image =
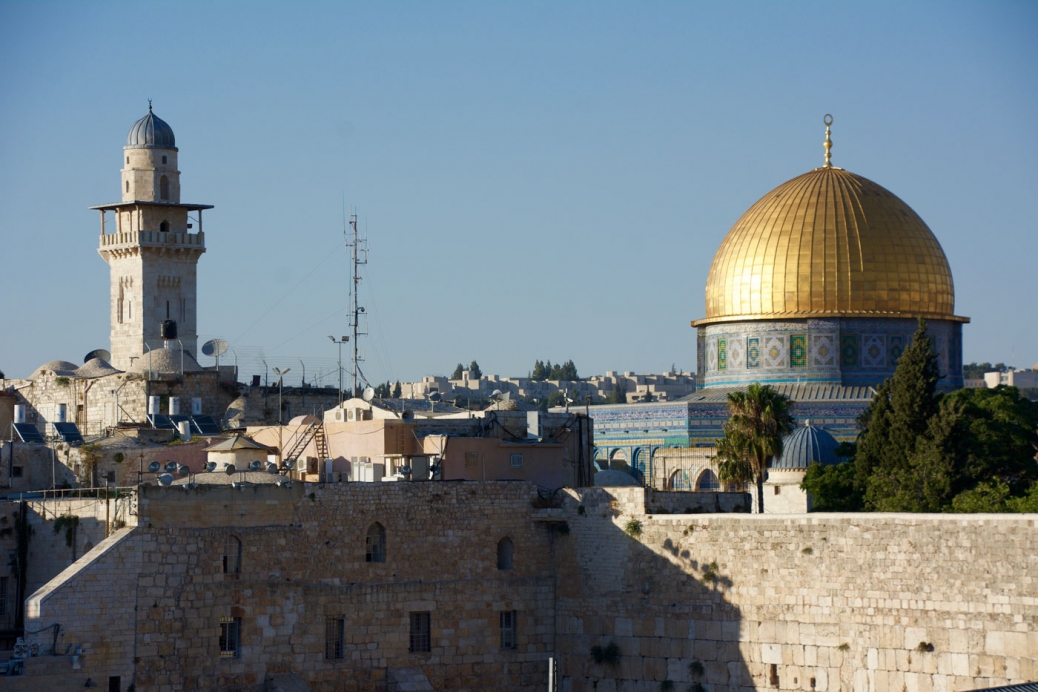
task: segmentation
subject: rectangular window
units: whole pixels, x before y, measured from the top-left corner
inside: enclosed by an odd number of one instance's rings
[[[0,617],[6,616],[8,613],[8,577],[0,577]]]
[[[344,629],[345,619],[342,617],[330,617],[326,618],[325,635],[325,658],[329,660],[336,660],[344,658]]]
[[[240,634],[241,618],[235,617],[222,617],[220,624],[220,636],[219,640],[220,654],[220,658],[238,658],[240,650]]]
[[[424,612],[414,612],[410,613],[410,628],[409,651],[413,653],[431,652],[431,643],[430,612],[426,611]]]
[[[500,612],[500,649],[517,649],[517,644],[516,630],[517,628],[517,612],[513,610]]]
[[[523,465],[523,455],[520,453],[512,453],[510,459],[510,466],[513,468],[521,468]]]
[[[122,692],[121,683],[121,676],[110,676],[108,686],[109,692]]]
[[[473,468],[478,466],[478,455],[474,452],[466,452],[464,456],[465,464],[465,468]]]
[[[18,466],[14,466],[12,469],[12,477],[19,478],[23,477],[23,467]]]

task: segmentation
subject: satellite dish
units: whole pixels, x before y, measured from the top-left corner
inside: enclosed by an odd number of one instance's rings
[[[502,393],[500,389],[496,389],[494,390],[493,390],[490,396],[493,399],[501,397]]]
[[[277,474],[278,470],[277,464],[269,460],[266,464],[266,469],[269,474]]]
[[[149,472],[154,473],[158,472],[162,466],[158,461],[154,461],[149,464],[148,469]]]
[[[428,399],[431,401],[436,402],[440,401],[442,397],[441,396],[439,392],[433,392],[429,394]]]
[[[190,473],[190,468],[183,464],[178,464],[177,469],[177,474],[181,477],[187,477]]]
[[[407,476],[411,474],[411,468],[407,466],[403,466],[398,469],[398,472],[403,475]]]
[[[231,475],[235,472],[235,468],[234,464],[229,463],[225,465],[224,471],[227,475]]]
[[[172,484],[173,480],[173,475],[166,473],[158,475],[157,479],[160,485],[164,486],[168,486]]]
[[[375,391],[372,387],[368,386],[363,391],[362,397],[364,401],[371,402],[375,396]]]
[[[250,463],[248,467],[250,471],[260,471],[262,467],[262,462],[259,460],[255,460]]]
[[[204,467],[206,472],[211,472],[216,470],[217,466],[216,462],[207,462]]]
[[[213,339],[206,342],[201,348],[202,355],[217,358],[228,350],[228,343],[222,339]]]
[[[84,358],[84,363],[96,358],[107,362],[111,360],[111,352],[105,349],[95,349],[86,354]]]
[[[164,466],[164,470],[169,473],[172,473],[176,471],[178,466],[178,463],[174,461],[168,461]]]
[[[401,414],[402,420],[407,421],[411,421],[414,419],[414,415],[413,411],[409,410],[404,410]]]

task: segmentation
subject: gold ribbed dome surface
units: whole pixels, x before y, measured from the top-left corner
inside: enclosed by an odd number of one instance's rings
[[[740,320],[837,316],[918,317],[967,321],[954,316],[954,285],[947,259],[937,239],[919,216],[901,199],[872,181],[828,165],[792,179],[763,196],[732,227],[713,258],[706,287],[706,317],[695,325]]]

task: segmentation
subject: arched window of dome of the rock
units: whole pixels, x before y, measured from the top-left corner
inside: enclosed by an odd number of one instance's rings
[[[497,566],[499,570],[511,570],[513,566],[514,547],[510,538],[504,537],[497,543]]]
[[[375,521],[368,529],[366,536],[366,562],[383,563],[386,561],[386,533],[384,527],[379,523]]]
[[[224,552],[222,560],[223,574],[240,574],[242,563],[242,543],[235,535],[228,535],[225,540]]]
[[[691,484],[688,476],[686,472],[682,470],[675,470],[671,475],[668,482],[669,488],[673,490],[691,490]]]
[[[696,491],[719,491],[721,486],[715,473],[710,469],[705,469],[699,476],[696,483]]]

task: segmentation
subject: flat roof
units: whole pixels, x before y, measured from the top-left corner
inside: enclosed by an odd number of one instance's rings
[[[107,204],[88,207],[92,210],[111,210],[129,206],[154,206],[180,208],[185,208],[191,210],[202,210],[215,208],[213,205],[182,203],[176,203],[156,201],[133,200],[131,201]]]

